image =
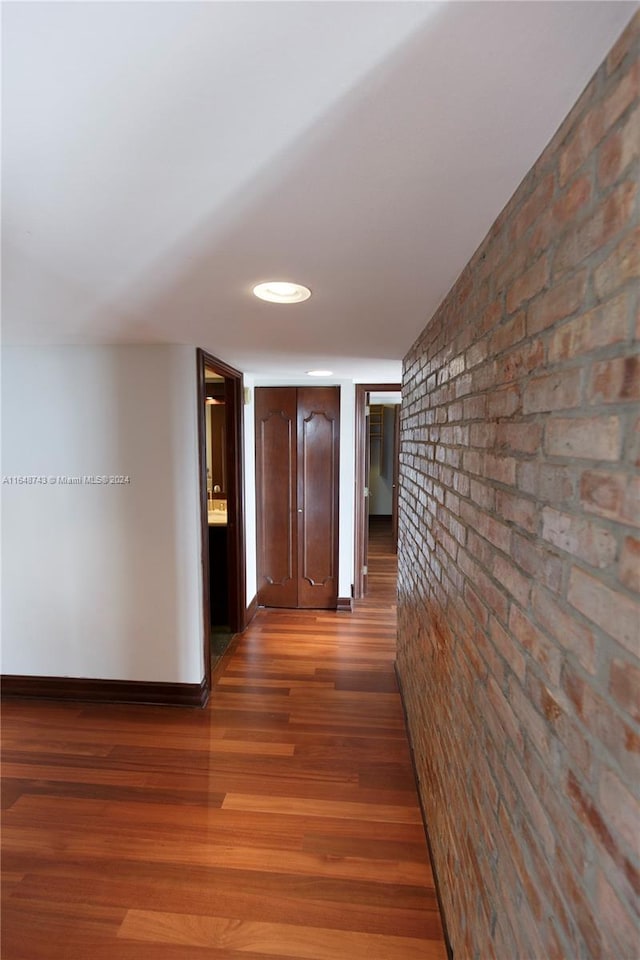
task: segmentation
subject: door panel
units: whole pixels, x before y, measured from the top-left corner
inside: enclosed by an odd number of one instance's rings
[[[258,565],[258,603],[267,606],[322,608],[335,608],[337,604],[338,580],[338,496],[339,470],[339,388],[257,387],[255,391],[256,413],[256,474]]]
[[[362,535],[363,541],[363,555],[364,563],[362,577],[362,595],[366,596],[368,589],[368,554],[369,532],[370,498],[370,481],[371,447],[370,404],[370,396],[368,392],[365,397],[365,450],[364,473],[364,523]]]
[[[298,388],[298,483],[299,565],[298,606],[308,608],[328,608],[337,606],[337,530],[339,423],[339,392],[336,387],[322,388]]]
[[[256,414],[256,487],[258,532],[258,601],[262,606],[297,607],[297,492],[296,395],[288,388],[259,388],[255,390]]]

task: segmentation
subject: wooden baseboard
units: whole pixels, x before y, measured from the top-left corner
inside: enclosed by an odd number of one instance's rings
[[[34,698],[108,703],[127,703],[198,707],[205,707],[209,694],[205,678],[198,684],[92,679],[85,678],[43,677],[5,675],[0,678],[0,695],[4,698]]]
[[[434,881],[434,885],[441,918],[448,960],[454,960],[454,957],[443,905],[430,836],[422,798],[419,787],[420,782],[415,761],[415,755],[407,712],[402,683],[396,662],[394,662],[394,669],[398,686],[404,717],[405,727],[409,744],[411,758],[425,834]]]
[[[353,609],[353,602],[351,597],[338,597],[337,602],[336,610],[339,612],[346,612],[351,613]]]
[[[257,611],[258,607],[258,602],[257,595],[255,595],[251,601],[247,606],[245,613],[245,617],[244,630],[247,627],[254,617]]]

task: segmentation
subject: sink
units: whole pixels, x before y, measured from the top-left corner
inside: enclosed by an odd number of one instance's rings
[[[208,511],[208,524],[227,524],[227,513],[226,509],[224,510],[215,509]]]

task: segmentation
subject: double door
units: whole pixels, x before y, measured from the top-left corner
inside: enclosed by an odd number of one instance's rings
[[[255,391],[256,421],[256,465],[258,580],[258,603],[265,606],[299,608],[336,608],[338,593],[338,509],[339,461],[339,387],[257,387]]]

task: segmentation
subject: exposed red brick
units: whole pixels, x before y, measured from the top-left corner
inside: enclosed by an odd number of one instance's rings
[[[544,359],[544,346],[541,340],[522,342],[516,348],[505,353],[497,362],[497,368],[494,383],[509,382],[523,377],[542,366]]]
[[[628,461],[630,465],[640,467],[640,417],[636,418],[632,428],[628,442]]]
[[[604,941],[610,945],[610,952],[613,957],[632,957],[637,952],[638,944],[637,926],[622,902],[620,897],[606,878],[604,871],[600,869],[598,873],[597,890],[597,914],[602,925],[602,933]]]
[[[640,669],[630,662],[614,659],[611,664],[610,671],[609,690],[620,707],[628,713],[631,718],[640,724]]]
[[[562,667],[561,680],[561,685],[564,692],[575,709],[575,713],[584,720],[586,714],[585,705],[585,694],[588,688],[583,678],[574,668],[571,663],[566,660]]]
[[[487,609],[482,603],[477,593],[467,583],[464,590],[464,597],[473,619],[483,625],[487,624],[488,618],[488,613]]]
[[[593,633],[583,624],[579,622],[559,605],[558,601],[540,585],[535,585],[532,594],[532,607],[535,619],[540,626],[554,638],[559,648],[571,653],[576,657],[585,670],[593,674],[596,672],[596,647]]]
[[[563,372],[550,374],[530,380],[523,393],[522,409],[524,414],[572,408],[580,406],[581,378],[581,371],[575,367]]]
[[[575,874],[565,854],[563,847],[559,845],[556,852],[556,859],[555,864],[558,876],[558,880],[568,901],[572,903],[573,915],[586,947],[585,956],[594,957],[604,957],[606,948],[603,942],[600,926],[594,918],[592,908],[585,894],[576,881]]]
[[[618,180],[628,167],[640,155],[640,109],[636,108],[628,118],[623,126],[612,133],[603,144],[600,150],[598,166],[598,179],[601,187],[606,187]]]
[[[636,526],[640,526],[640,476],[630,476],[627,485],[622,519],[627,523]]]
[[[636,60],[628,71],[621,79],[604,102],[604,114],[603,119],[606,127],[611,127],[640,94],[640,63]]]
[[[630,848],[637,847],[638,837],[638,825],[640,821],[640,804],[628,789],[612,771],[607,769],[603,774],[600,781],[600,798],[603,811],[607,816],[608,823],[625,839]]]
[[[488,396],[487,401],[487,413],[490,418],[510,417],[520,409],[520,390],[515,386],[510,386],[496,391]]]
[[[587,796],[570,770],[567,781],[567,792],[570,799],[578,816],[593,833],[598,842],[611,854],[615,850],[616,844],[601,813],[597,809],[593,800]]]
[[[481,337],[488,332],[494,329],[501,319],[503,314],[503,304],[501,299],[496,299],[490,305],[486,307],[481,316],[479,321],[477,335]]]
[[[640,399],[640,355],[632,355],[596,363],[592,368],[588,391],[589,401],[593,403],[605,402],[614,403],[633,401]]]
[[[496,328],[491,338],[489,348],[489,354],[494,355],[500,353],[506,349],[511,347],[525,336],[525,314],[523,310],[505,324]]]
[[[530,305],[527,314],[527,332],[529,336],[534,335],[576,312],[583,303],[588,275],[586,270],[581,270],[561,283],[554,286]]]
[[[484,459],[484,473],[488,478],[504,484],[512,485],[515,483],[516,469],[516,461],[512,458],[495,456],[487,454]]]
[[[531,299],[546,286],[549,274],[549,265],[547,260],[544,256],[539,259],[522,274],[516,277],[508,291],[506,303],[508,313],[512,313],[525,302]]]
[[[493,572],[496,579],[512,597],[514,597],[521,605],[526,607],[528,603],[529,595],[531,587],[531,583],[529,579],[518,571],[513,562],[502,555],[498,554],[495,559],[493,567]]]
[[[504,736],[514,744],[521,750],[522,748],[522,733],[516,717],[510,704],[505,697],[496,681],[491,676],[487,684],[487,689],[489,701],[493,709],[504,732]]]
[[[507,745],[506,758],[507,766],[514,782],[515,786],[523,801],[522,806],[527,818],[531,824],[538,840],[541,844],[547,857],[551,856],[555,847],[555,839],[547,816],[521,765],[520,757],[522,750],[518,751],[518,756]]]
[[[558,227],[553,215],[553,209],[550,207],[539,217],[524,242],[528,260],[532,261],[536,259],[552,245],[557,233]]]
[[[471,392],[478,393],[493,388],[497,381],[497,364],[495,360],[491,360],[474,368],[470,375],[468,387]]]
[[[550,173],[545,178],[535,189],[531,195],[522,205],[512,224],[510,240],[514,244],[547,208],[550,202],[554,189],[554,174]]]
[[[583,473],[580,482],[580,495],[583,508],[587,512],[635,526],[640,526],[640,479],[634,476],[628,477],[621,473],[588,470]]]
[[[619,570],[619,578],[622,583],[630,589],[640,594],[640,539],[633,537],[627,536],[624,541],[620,559]]]
[[[490,635],[491,641],[498,652],[504,659],[508,666],[519,679],[522,683],[524,680],[526,666],[524,657],[510,635],[493,615],[490,619]]]
[[[640,226],[624,236],[616,247],[604,261],[601,265],[596,268],[593,275],[595,291],[602,301],[625,284],[636,282],[640,272]]]
[[[630,180],[619,185],[602,202],[596,211],[574,230],[567,231],[556,252],[554,259],[554,271],[561,273],[575,268],[587,257],[610,241],[628,223],[634,208],[637,194],[637,184]]]
[[[563,194],[553,206],[553,218],[561,229],[568,223],[573,223],[582,209],[586,207],[591,197],[592,189],[591,176],[585,175],[575,181]]]
[[[580,700],[577,710],[582,722],[589,731],[593,740],[602,745],[610,754],[628,778],[636,781],[640,776],[640,738],[621,714],[619,709],[609,702],[609,695],[605,687],[601,696],[580,677],[574,675],[571,679],[572,689],[579,690]],[[567,689],[568,678],[572,673],[571,665],[565,662],[562,679],[563,689]]]
[[[628,316],[627,297],[623,294],[599,307],[564,324],[554,332],[549,345],[549,358],[551,362],[571,359],[599,348],[626,340],[628,335]]]
[[[559,504],[569,500],[573,497],[574,486],[570,473],[566,467],[535,461],[520,462],[517,471],[518,487],[523,491],[533,496],[540,501],[546,501]]]
[[[509,617],[509,629],[522,645],[527,650],[551,683],[557,686],[559,681],[561,661],[560,653],[544,634],[516,607],[512,605]]]
[[[554,418],[548,421],[545,428],[545,449],[548,455],[552,456],[615,461],[620,455],[622,433],[619,417],[603,417],[593,418],[566,419]]]
[[[615,537],[605,528],[584,517],[571,516],[546,506],[542,512],[542,537],[558,548],[565,551],[595,567],[608,567],[616,557],[617,544]]]
[[[640,340],[636,285],[640,271],[637,185],[636,84],[640,43],[640,13],[507,204],[405,361],[401,447],[398,664],[454,952],[461,957],[613,960],[630,954],[629,916],[636,917],[640,880],[632,831],[638,811],[628,797],[640,781],[637,631],[640,613],[638,561],[640,514],[640,430],[633,339]]]
[[[469,369],[486,359],[488,352],[488,339],[484,339],[472,344],[467,351],[466,356],[466,368]]]
[[[621,473],[611,473],[599,471],[583,471],[580,483],[580,496],[585,510],[612,519],[618,519],[622,517],[626,491],[626,479]]]
[[[473,397],[465,398],[463,401],[463,419],[466,421],[484,418],[486,413],[486,396],[475,396]]]
[[[497,428],[496,424],[489,421],[471,424],[469,435],[469,441],[472,446],[485,448],[494,446]]]
[[[567,597],[570,603],[585,616],[636,656],[640,655],[640,605],[610,588],[591,575],[574,566],[571,571]]]
[[[638,37],[640,29],[640,19],[636,14],[625,31],[621,35],[611,49],[605,61],[607,77],[615,72],[634,49],[638,42]]]
[[[528,421],[515,423],[503,422],[497,426],[495,441],[496,447],[510,450],[515,452],[533,454],[540,450],[542,439],[542,425]]]
[[[587,113],[569,141],[567,146],[561,153],[559,159],[559,177],[561,185],[565,185],[573,176],[591,154],[602,138],[605,132],[604,113],[602,107],[599,103]]]
[[[535,503],[522,497],[516,496],[504,490],[497,490],[496,495],[495,508],[498,515],[504,520],[513,522],[518,527],[533,534],[537,528],[537,508]]]

